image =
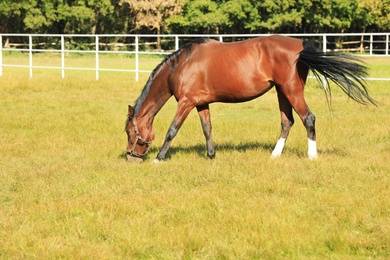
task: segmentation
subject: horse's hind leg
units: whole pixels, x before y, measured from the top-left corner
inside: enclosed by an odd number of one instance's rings
[[[292,107],[288,100],[279,87],[276,87],[277,93],[278,95],[279,107],[281,115],[281,132],[279,138],[271,155],[271,158],[276,158],[280,156],[281,156],[285,143],[291,128],[294,123],[294,120],[292,111]]]
[[[317,158],[316,135],[315,130],[315,117],[308,107],[305,101],[303,91],[303,87],[302,82],[296,84],[292,84],[287,88],[280,87],[278,93],[283,91],[284,96],[288,101],[296,112],[300,117],[307,131],[308,141],[308,159],[312,160]],[[294,89],[290,86],[295,86]]]
[[[304,124],[307,130],[308,136],[308,158],[311,160],[318,158],[317,151],[316,141],[315,126],[315,117],[313,113],[309,110],[308,111],[304,119]]]
[[[214,143],[212,137],[212,127],[210,118],[209,105],[207,104],[202,106],[197,106],[197,110],[200,117],[202,127],[204,135],[206,139],[207,155],[207,157],[211,159],[215,157],[215,152]]]

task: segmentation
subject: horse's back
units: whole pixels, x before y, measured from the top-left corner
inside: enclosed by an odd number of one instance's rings
[[[258,40],[262,42],[266,45],[270,47],[287,49],[290,50],[295,50],[299,51],[303,49],[302,40],[295,38],[290,37],[281,35],[273,35],[271,36],[258,38]]]
[[[270,67],[276,67],[280,65],[292,65],[294,67],[299,54],[303,49],[303,41],[295,38],[279,35],[274,35],[270,36],[254,38],[242,41],[227,43],[223,43],[213,40],[206,43],[195,46],[191,54],[191,59],[196,63],[202,64],[202,68],[210,70],[217,70],[219,74],[225,77],[224,72],[229,73],[232,69],[236,72],[242,72],[243,74],[261,72],[265,74],[271,73]]]
[[[276,53],[281,52],[290,52],[296,54],[303,50],[303,41],[299,39],[281,35],[272,35],[268,36],[253,38],[241,41],[224,43],[214,40],[210,40],[203,44],[196,46],[196,48],[201,49],[207,49],[218,52],[222,53],[227,54],[226,52],[234,52],[238,51],[242,52],[247,51],[251,51],[253,47],[260,51],[268,51],[272,50]]]

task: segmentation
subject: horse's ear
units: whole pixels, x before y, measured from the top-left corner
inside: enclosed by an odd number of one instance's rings
[[[134,111],[133,107],[129,105],[128,108],[128,115],[129,117],[133,117],[134,113]]]

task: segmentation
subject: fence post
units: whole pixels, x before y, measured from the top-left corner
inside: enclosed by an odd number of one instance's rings
[[[135,36],[135,59],[136,65],[135,63],[136,69],[136,80],[138,83],[139,79],[139,59],[138,55],[139,51],[139,41],[138,36]]]
[[[32,71],[33,73],[32,68],[33,64],[32,59],[32,36],[30,33],[29,38],[29,65],[30,77],[32,77]]]
[[[66,77],[65,76],[65,57],[64,53],[65,49],[64,39],[64,35],[61,35],[61,64],[62,74],[62,78]]]
[[[385,49],[385,55],[389,55],[389,34],[386,34],[386,49],[385,47],[386,51]]]
[[[179,48],[179,38],[176,34],[175,36],[175,50],[178,50]]]
[[[370,38],[370,57],[372,55],[373,51],[373,36],[371,33]]]
[[[99,80],[99,36],[96,35],[95,38],[95,47],[96,45],[95,49],[96,63],[96,80]]]
[[[325,53],[327,50],[327,38],[325,34],[323,36],[323,52]],[[327,79],[324,77],[322,77],[322,84],[325,91],[327,88]]]
[[[2,61],[2,35],[0,35],[0,76],[2,76],[2,66],[3,68]]]
[[[324,53],[325,52],[327,51],[327,38],[325,34],[323,36],[323,49],[322,47]]]

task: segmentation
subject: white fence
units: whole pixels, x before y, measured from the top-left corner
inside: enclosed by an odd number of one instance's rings
[[[66,70],[86,70],[95,71],[96,80],[98,80],[100,71],[117,71],[135,73],[135,77],[138,82],[139,77],[139,73],[150,73],[150,70],[140,69],[140,55],[167,55],[178,49],[191,38],[213,38],[223,42],[235,41],[250,38],[262,36],[269,36],[269,34],[210,35],[134,35],[130,34],[122,35],[70,35],[48,34],[0,34],[0,76],[2,76],[4,67],[11,67],[28,68],[31,78],[33,75],[33,69],[56,69],[61,70],[64,79]],[[325,52],[330,51],[344,51],[367,55],[379,55],[390,56],[389,45],[389,39],[390,33],[357,33],[355,34],[285,34],[285,35],[309,40],[315,43],[318,48]],[[135,69],[126,69],[104,68],[99,66],[100,55],[105,53],[116,54],[124,54],[134,56]],[[87,68],[83,67],[70,67],[66,66],[66,55],[72,53],[88,53],[94,55],[95,66]],[[33,64],[34,54],[43,52],[59,53],[61,57],[61,66],[38,66]],[[21,52],[28,53],[28,65],[18,64],[3,63],[3,56],[11,52]],[[157,42],[161,42],[164,46],[156,51]],[[367,80],[390,80],[389,78],[372,79]],[[77,39],[82,39],[80,44]]]

